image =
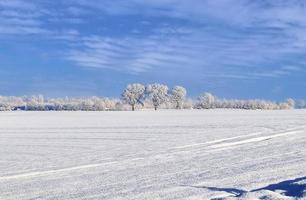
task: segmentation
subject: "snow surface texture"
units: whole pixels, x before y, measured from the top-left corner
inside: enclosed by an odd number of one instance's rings
[[[185,111],[167,111],[109,112],[0,112],[0,200],[39,199],[104,199],[109,200],[144,199],[188,199],[192,200],[199,199],[306,199],[306,110],[266,111],[220,110]]]

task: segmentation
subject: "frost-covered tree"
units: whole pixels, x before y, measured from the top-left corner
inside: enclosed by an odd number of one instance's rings
[[[300,109],[305,108],[306,108],[306,100],[298,100],[296,103],[296,108]]]
[[[293,108],[291,109],[295,108],[295,101],[291,98],[290,98],[286,100],[287,104],[291,107],[289,108]]]
[[[200,95],[197,100],[198,101],[197,103],[197,107],[203,109],[207,109],[216,108],[216,97],[214,96],[210,93],[205,93],[201,95]]]
[[[136,83],[134,84],[129,84],[122,94],[122,98],[123,102],[128,104],[131,105],[133,111],[135,110],[135,106],[138,104],[139,104],[143,105],[143,101],[145,96],[145,86],[141,84]]]
[[[45,107],[44,102],[45,104],[44,97],[41,95],[37,95],[39,96],[32,96],[26,99],[26,106],[27,110],[31,110],[36,111],[34,110],[39,111],[37,110],[41,111],[45,110]]]
[[[206,93],[202,95],[195,101],[191,99],[186,99],[186,91],[183,87],[177,86],[172,89],[169,95],[167,93],[167,86],[158,84],[153,84],[148,86],[145,93],[145,88],[142,84],[130,84],[126,89],[122,95],[122,99],[112,99],[100,97],[95,97],[73,98],[69,97],[61,98],[45,98],[41,95],[35,96],[23,96],[19,97],[11,96],[0,96],[0,111],[25,110],[42,111],[59,110],[74,111],[80,110],[87,111],[123,110],[129,110],[131,105],[134,111],[136,104],[140,104],[145,108],[153,109],[151,108],[170,109],[177,108],[190,109],[194,108],[203,109],[219,108],[232,109],[245,109],[254,110],[258,109],[269,110],[285,109],[302,108],[306,108],[306,100],[299,100],[295,102],[292,98],[282,102],[276,102],[258,99],[240,100],[242,99],[224,99],[216,97],[209,93]],[[145,94],[150,97],[145,99]],[[170,101],[166,101],[168,95]]]
[[[146,87],[146,92],[149,98],[152,102],[155,110],[157,110],[157,109],[159,106],[167,101],[168,93],[168,87],[166,85],[158,84],[151,84]]]
[[[191,99],[186,99],[183,104],[183,109],[192,109],[194,105],[193,100]]]
[[[185,100],[187,92],[185,88],[180,86],[175,86],[171,91],[171,96],[170,94],[171,100],[174,104],[175,103],[176,110],[177,109],[181,109],[183,107],[183,103]]]

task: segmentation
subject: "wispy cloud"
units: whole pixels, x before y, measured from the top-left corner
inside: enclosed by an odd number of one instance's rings
[[[0,1],[0,6],[6,8],[16,9],[27,10],[32,10],[36,8],[36,5],[35,4],[28,1],[20,0],[4,0]]]
[[[233,79],[260,78],[276,78],[292,75],[306,70],[301,62],[301,55],[306,54],[306,21],[304,14],[306,10],[303,1],[298,0],[288,1],[282,0],[264,1],[242,0],[194,0],[190,1],[182,0],[120,0],[116,1],[106,0],[69,0],[56,5],[56,3],[35,3],[23,0],[1,0],[0,5],[0,34],[37,34],[57,40],[65,40],[67,44],[63,58],[83,67],[91,67],[111,70],[134,74],[149,73],[162,70],[165,74],[182,73],[188,74],[190,70],[197,76]],[[140,20],[129,24],[123,29],[120,25],[125,18],[131,17],[132,22],[135,16]],[[102,28],[122,31],[108,33]],[[102,19],[109,18],[111,22]]]
[[[27,34],[31,34],[46,33],[49,31],[42,28],[43,21],[38,18],[42,16],[36,4],[31,3],[30,1],[14,0],[4,0],[0,2],[0,34],[18,34],[16,35],[23,34],[21,35]]]

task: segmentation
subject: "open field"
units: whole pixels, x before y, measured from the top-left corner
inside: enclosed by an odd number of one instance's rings
[[[58,199],[104,199],[108,200],[147,199],[221,199],[306,199],[306,110],[268,111],[222,110],[196,110],[192,111],[167,111],[111,112],[0,112],[0,200],[39,199],[49,200]]]

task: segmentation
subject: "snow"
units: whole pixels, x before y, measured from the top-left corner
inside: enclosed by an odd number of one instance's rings
[[[193,199],[306,199],[306,110],[251,111],[243,110],[161,110],[156,112],[152,111],[122,112],[0,112],[0,200],[32,199],[130,199]]]

